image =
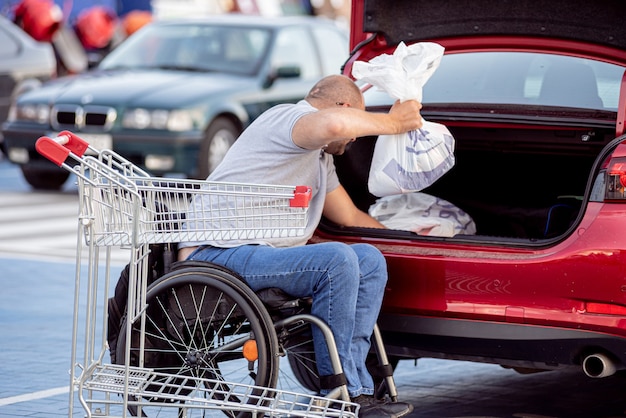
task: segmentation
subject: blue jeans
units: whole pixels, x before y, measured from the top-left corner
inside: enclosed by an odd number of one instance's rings
[[[231,248],[201,247],[190,255],[187,259],[210,261],[224,266],[240,274],[254,291],[275,286],[295,297],[313,297],[312,314],[324,320],[333,332],[351,397],[375,392],[373,381],[365,366],[365,360],[370,348],[370,340],[379,312],[387,279],[386,261],[381,253],[373,246],[366,244],[349,245],[336,242],[328,242],[295,247],[277,248],[261,245],[247,245]],[[318,372],[322,376],[334,374],[324,339],[317,327],[312,326]]]

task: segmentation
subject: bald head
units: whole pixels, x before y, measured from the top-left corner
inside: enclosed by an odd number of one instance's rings
[[[327,108],[339,105],[348,104],[349,106],[361,109],[364,107],[362,93],[358,87],[349,77],[341,75],[332,75],[323,78],[316,83],[305,98],[310,104],[319,109]]]

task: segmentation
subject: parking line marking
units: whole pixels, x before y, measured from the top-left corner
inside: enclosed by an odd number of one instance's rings
[[[51,389],[34,392],[5,398],[0,398],[0,406],[4,406],[22,402],[30,401],[69,393],[69,386],[60,387]]]

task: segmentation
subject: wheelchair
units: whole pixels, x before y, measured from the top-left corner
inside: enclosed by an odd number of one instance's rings
[[[217,393],[230,393],[228,386],[234,383],[298,393],[319,394],[323,388],[330,392],[324,397],[350,402],[333,336],[326,324],[310,313],[311,298],[294,298],[279,289],[273,288],[253,292],[238,274],[222,266],[203,261],[181,261],[173,263],[171,270],[148,287],[146,297],[147,307],[144,334],[142,339],[141,324],[133,324],[130,342],[122,332],[117,342],[117,363],[123,364],[127,361],[125,353],[130,353],[130,364],[136,366],[140,364],[168,376],[177,375],[180,382],[188,375],[210,382],[221,389]],[[388,361],[378,328],[372,336],[372,374],[377,377],[377,397],[397,401],[397,393],[392,374],[393,368]],[[329,379],[321,379],[317,372],[311,330],[311,326],[321,327],[336,374]],[[168,393],[175,396],[174,401],[181,396],[181,388],[174,382],[166,385]],[[248,416],[248,414],[225,409],[226,416]],[[129,403],[129,411],[137,417],[137,409]]]

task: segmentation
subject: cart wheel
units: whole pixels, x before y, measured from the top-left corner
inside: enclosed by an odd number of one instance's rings
[[[262,303],[250,288],[238,278],[221,268],[205,267],[186,267],[172,272],[162,277],[149,287],[146,298],[147,304],[143,367],[152,369],[158,373],[180,376],[180,383],[187,376],[217,380],[221,383],[205,383],[208,389],[216,389],[221,392],[229,390],[231,382],[266,387],[276,387],[279,363],[277,338],[271,319]],[[140,333],[139,320],[133,325],[130,352],[130,364],[134,366],[139,362]],[[190,392],[172,384],[161,391],[166,402],[176,402],[176,396],[186,396]],[[125,364],[126,332],[125,323],[121,329],[117,347],[119,364]],[[235,411],[225,411],[227,416],[239,416]],[[143,408],[143,413],[151,417],[150,408]],[[238,402],[237,396],[232,396],[227,400]],[[223,396],[216,393],[212,397],[222,400]]]

